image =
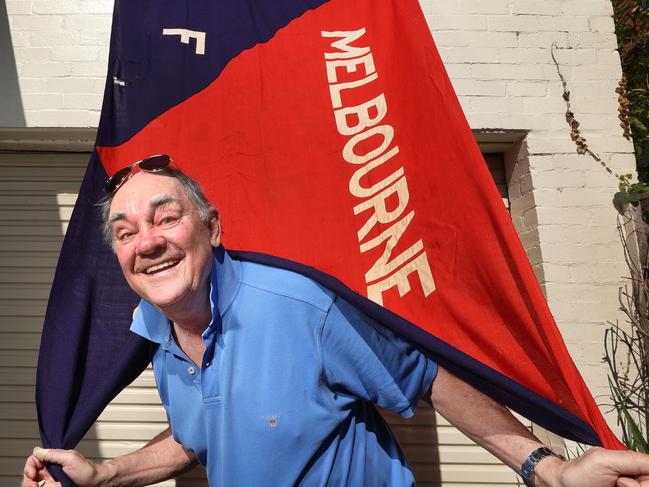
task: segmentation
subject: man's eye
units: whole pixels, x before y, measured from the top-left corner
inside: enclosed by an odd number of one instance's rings
[[[129,240],[133,235],[133,233],[129,232],[125,232],[118,234],[118,240],[122,242]]]
[[[165,216],[167,217],[163,217],[160,221],[160,223],[164,225],[173,223],[177,220],[175,217],[169,216]]]

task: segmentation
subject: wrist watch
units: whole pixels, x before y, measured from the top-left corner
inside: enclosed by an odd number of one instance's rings
[[[535,469],[538,463],[543,459],[549,456],[554,456],[559,458],[565,460],[564,456],[559,455],[545,447],[540,447],[532,452],[523,463],[521,467],[521,476],[524,482],[527,487],[535,487]]]

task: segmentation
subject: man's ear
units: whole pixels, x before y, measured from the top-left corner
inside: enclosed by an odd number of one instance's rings
[[[217,216],[213,216],[208,223],[208,228],[210,232],[210,242],[213,247],[218,247],[221,242],[221,227],[220,220]]]

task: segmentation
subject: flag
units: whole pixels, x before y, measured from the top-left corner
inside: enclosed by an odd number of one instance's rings
[[[38,367],[38,413],[45,446],[72,447],[92,424],[104,405],[144,367],[150,356],[148,345],[127,330],[137,298],[129,291],[109,247],[102,245],[97,204],[107,175],[152,154],[169,154],[183,171],[200,182],[221,213],[225,246],[238,258],[284,267],[308,275],[414,342],[454,374],[537,423],[565,437],[586,443],[622,447],[608,428],[567,351],[507,213],[471,133],[416,0],[283,0],[246,2],[194,0],[161,3],[116,1],[106,87],[97,141],[63,247],[48,308]],[[52,406],[53,394],[68,401]]]

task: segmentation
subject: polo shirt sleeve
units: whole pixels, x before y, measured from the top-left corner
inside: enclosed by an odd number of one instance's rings
[[[324,375],[329,387],[334,393],[346,395],[372,402],[379,406],[393,411],[407,418],[413,415],[418,401],[428,390],[437,372],[437,364],[426,356],[414,346],[360,311],[340,297],[336,297],[325,319],[322,330],[321,343]]]

